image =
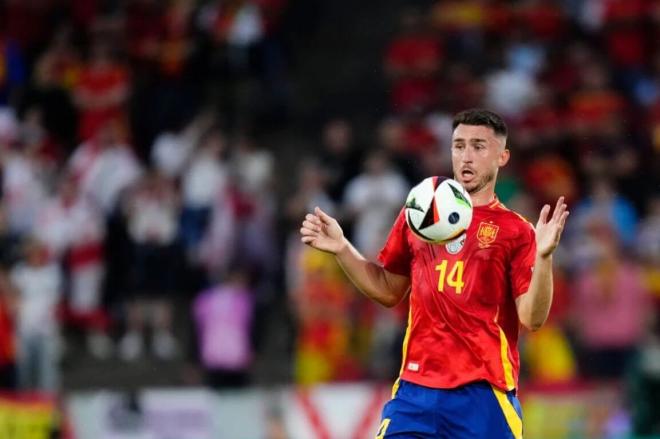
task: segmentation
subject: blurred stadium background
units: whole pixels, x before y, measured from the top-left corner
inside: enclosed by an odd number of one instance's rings
[[[410,185],[427,175],[451,175],[448,143],[453,112],[482,105],[504,114],[510,127],[513,160],[499,177],[499,199],[534,222],[540,206],[565,194],[572,214],[556,259],[555,299],[549,323],[539,332],[523,335],[521,392],[527,438],[660,438],[660,0],[331,0],[4,0],[0,2],[0,383],[0,438],[304,439],[373,437],[389,387],[397,372],[407,304],[386,311],[367,302],[349,284],[331,258],[300,246],[297,233],[304,212],[318,204],[339,217],[356,245],[369,256],[375,256]]]

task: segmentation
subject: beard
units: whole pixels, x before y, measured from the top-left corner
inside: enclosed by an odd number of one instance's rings
[[[479,192],[486,186],[491,182],[495,180],[496,172],[491,172],[478,179],[476,179],[464,185],[464,187],[470,195],[475,194]]]

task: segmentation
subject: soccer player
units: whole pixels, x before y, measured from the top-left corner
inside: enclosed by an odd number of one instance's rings
[[[474,438],[493,439],[522,437],[521,409],[516,394],[519,366],[517,341],[520,324],[532,331],[540,328],[547,318],[552,300],[552,254],[558,244],[568,213],[563,197],[559,198],[552,213],[549,205],[543,206],[535,228],[518,214],[506,208],[496,197],[494,189],[499,168],[507,164],[511,152],[506,148],[507,127],[499,115],[486,110],[472,109],[457,114],[454,119],[451,151],[454,177],[470,193],[474,208],[472,223],[464,235],[445,245],[433,245],[416,238],[408,228],[403,213],[399,215],[379,256],[379,263],[368,261],[346,239],[338,222],[318,208],[305,216],[300,232],[303,243],[335,255],[338,262],[356,286],[369,298],[388,307],[396,305],[410,292],[409,322],[403,345],[403,360],[399,379],[394,386],[392,399],[385,405],[377,438]]]

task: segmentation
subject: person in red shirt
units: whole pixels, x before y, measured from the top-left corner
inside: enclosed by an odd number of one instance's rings
[[[470,193],[474,207],[472,221],[466,233],[445,245],[436,245],[423,242],[414,236],[407,226],[403,213],[399,215],[379,256],[379,264],[366,260],[345,237],[337,221],[318,208],[306,215],[300,231],[302,242],[320,250],[332,253],[356,286],[369,298],[390,308],[410,294],[409,322],[403,348],[403,362],[399,379],[393,388],[393,399],[386,404],[377,438],[405,437],[454,438],[522,438],[522,424],[520,408],[516,395],[519,367],[517,341],[520,324],[532,331],[539,329],[547,318],[552,301],[552,254],[558,244],[568,213],[563,197],[559,198],[551,216],[549,204],[543,207],[535,228],[518,214],[506,208],[496,197],[494,190],[499,168],[507,164],[511,152],[506,148],[507,128],[500,116],[487,110],[473,109],[458,113],[453,121],[452,162],[454,177]]]
[[[113,59],[111,44],[104,41],[97,41],[92,46],[90,59],[86,66],[82,69],[79,80],[74,90],[75,103],[79,112],[79,137],[81,141],[86,141],[94,137],[101,128],[109,122],[114,120],[125,121],[127,117],[127,105],[130,92],[130,79],[128,71],[123,64]]]
[[[18,299],[17,294],[4,267],[0,266],[0,391],[12,391],[16,389],[16,372],[15,321],[15,317],[18,305]]]
[[[426,27],[423,17],[416,11],[409,11],[402,16],[402,31],[389,45],[386,50],[384,62],[384,70],[392,85],[391,106],[398,113],[404,113],[419,108],[429,108],[437,101],[438,86],[437,75],[444,56],[442,44]]]

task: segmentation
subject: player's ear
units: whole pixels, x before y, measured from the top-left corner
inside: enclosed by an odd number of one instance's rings
[[[505,147],[500,152],[498,158],[498,166],[501,167],[505,166],[508,162],[510,158],[510,151],[509,149]]]

